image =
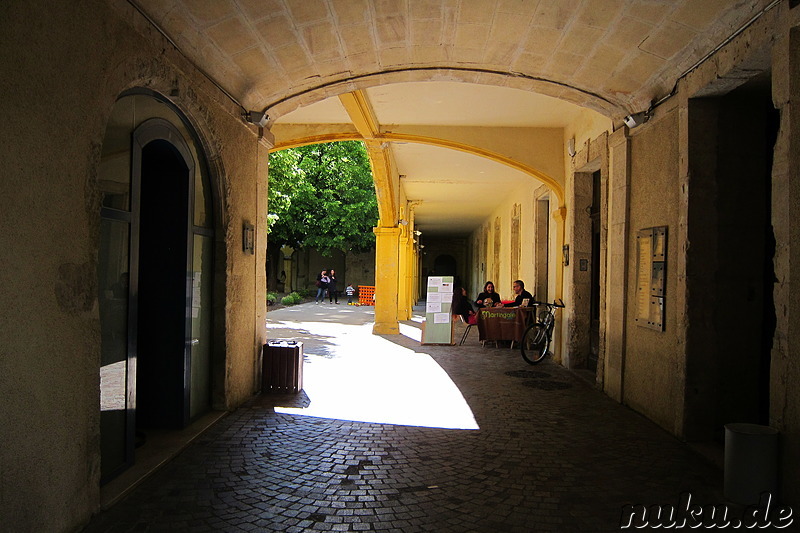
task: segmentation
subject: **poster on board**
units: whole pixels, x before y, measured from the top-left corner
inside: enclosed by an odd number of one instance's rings
[[[454,280],[453,276],[429,276],[427,282],[426,313],[421,344],[442,344],[449,345],[453,344],[452,333],[452,314],[451,310]]]

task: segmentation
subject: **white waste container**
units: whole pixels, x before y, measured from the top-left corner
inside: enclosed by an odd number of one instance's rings
[[[725,426],[724,467],[724,496],[727,500],[744,505],[758,504],[761,492],[770,492],[776,499],[778,487],[777,479],[778,453],[778,431],[768,426],[745,423],[732,423]]]

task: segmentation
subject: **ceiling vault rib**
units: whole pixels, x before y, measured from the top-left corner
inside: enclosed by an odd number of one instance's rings
[[[603,102],[617,109],[624,109],[621,103],[611,101],[597,93],[566,83],[517,72],[510,72],[492,69],[460,67],[409,67],[405,68],[386,69],[376,72],[348,77],[317,85],[289,95],[267,105],[263,110],[267,112],[274,107],[300,96],[320,90],[338,85],[385,75],[405,72],[446,71],[452,71],[496,75],[504,77],[520,78],[531,81],[536,81],[551,84],[563,88],[570,89]]]
[[[378,223],[380,227],[393,227],[397,225],[399,209],[397,196],[395,192],[398,188],[399,179],[394,170],[388,146],[380,140],[380,128],[377,118],[366,94],[360,90],[339,95],[340,100],[356,129],[363,138],[369,158],[375,184],[380,219]]]
[[[562,186],[552,177],[518,161],[489,150],[451,140],[408,134],[387,133],[381,134],[380,139],[385,142],[408,142],[443,147],[483,157],[503,164],[536,178],[548,186],[556,195],[561,204],[564,200],[564,194]]]
[[[377,147],[382,149],[385,144],[391,142],[404,142],[422,144],[452,149],[486,158],[511,167],[537,179],[549,187],[555,193],[560,205],[564,204],[564,191],[560,183],[549,175],[518,161],[494,152],[462,143],[439,138],[408,134],[393,133],[385,132],[371,139],[362,139],[358,136],[353,134],[328,134],[295,139],[284,143],[277,143],[270,151],[275,151],[304,145],[347,140],[364,140],[370,153],[371,145],[373,150]]]
[[[380,134],[380,130],[377,118],[365,93],[361,90],[357,90],[352,92],[341,94],[339,98],[351,120],[359,133],[366,139],[377,138]]]

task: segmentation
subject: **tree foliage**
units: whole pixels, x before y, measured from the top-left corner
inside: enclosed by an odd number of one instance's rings
[[[377,203],[369,161],[363,142],[348,141],[305,146],[278,151],[269,155],[269,237],[271,244],[279,247],[284,244],[299,248],[311,247],[328,256],[333,250],[362,252],[374,248],[375,238],[372,229],[376,224],[378,217]]]

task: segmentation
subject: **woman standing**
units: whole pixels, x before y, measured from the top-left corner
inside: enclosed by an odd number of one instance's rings
[[[325,292],[328,288],[328,286],[330,279],[327,274],[327,270],[322,270],[320,274],[317,276],[317,280],[316,284],[317,288],[317,294],[315,299],[315,303],[319,303],[321,300],[324,301]]]
[[[338,304],[337,283],[336,277],[334,268],[330,270],[328,286],[329,303],[333,303]]]

